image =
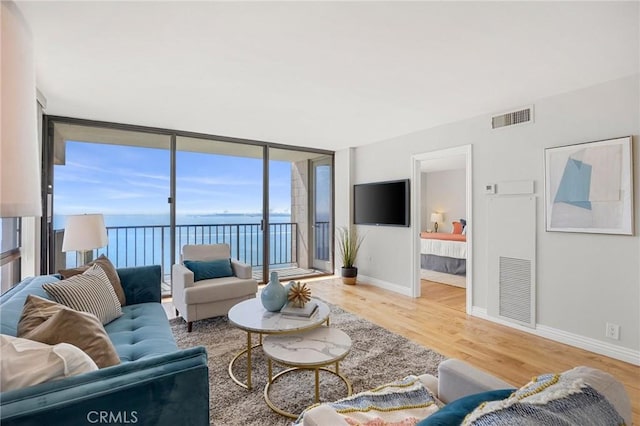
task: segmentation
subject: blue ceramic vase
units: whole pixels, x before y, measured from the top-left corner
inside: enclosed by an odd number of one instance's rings
[[[280,283],[277,272],[271,272],[270,280],[261,293],[261,301],[265,309],[272,312],[277,312],[287,303],[287,292],[284,286]]]

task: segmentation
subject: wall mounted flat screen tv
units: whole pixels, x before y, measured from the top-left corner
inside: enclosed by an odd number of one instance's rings
[[[409,179],[395,181],[379,182],[354,185],[354,223],[364,225],[377,225],[410,227],[410,188]]]

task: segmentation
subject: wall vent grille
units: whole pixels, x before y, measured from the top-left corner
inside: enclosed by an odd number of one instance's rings
[[[492,117],[492,129],[494,129],[521,124],[530,123],[533,119],[533,110],[531,106],[527,108],[498,115]]]
[[[499,257],[499,315],[508,318],[528,324],[533,322],[532,308],[531,261],[529,260],[505,257]]]

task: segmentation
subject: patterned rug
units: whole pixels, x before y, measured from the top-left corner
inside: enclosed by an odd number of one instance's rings
[[[224,316],[193,323],[193,333],[186,333],[186,323],[180,318],[170,320],[172,331],[180,348],[185,348],[202,345],[207,348],[210,382],[210,421],[212,425],[288,425],[292,421],[275,413],[265,404],[263,392],[267,377],[267,364],[261,348],[253,350],[253,389],[249,391],[235,384],[228,375],[228,364],[235,355],[246,347],[246,333],[232,326]],[[443,356],[345,311],[329,303],[331,307],[330,325],[346,332],[352,338],[352,350],[340,364],[341,372],[351,381],[354,393],[369,389],[411,374],[436,373],[438,364],[444,360]],[[273,402],[279,407],[287,411],[297,413],[313,403],[314,381],[313,372],[299,371],[282,377],[272,385],[270,395]],[[346,396],[346,385],[332,374],[320,372],[320,396],[322,401],[332,401]],[[235,364],[234,374],[243,381],[246,376],[246,357],[242,356]],[[273,375],[284,369],[276,366]]]

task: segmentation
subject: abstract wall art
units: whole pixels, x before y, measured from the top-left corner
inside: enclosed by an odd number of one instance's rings
[[[633,185],[632,136],[545,149],[545,187],[546,231],[576,232],[633,235]]]

